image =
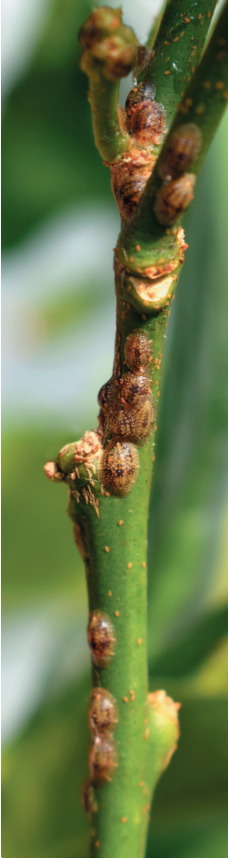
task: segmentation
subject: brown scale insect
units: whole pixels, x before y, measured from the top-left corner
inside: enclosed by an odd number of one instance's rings
[[[167,148],[163,159],[159,167],[159,174],[162,179],[175,178],[186,171],[198,157],[203,143],[203,137],[201,129],[194,123],[187,123],[178,127],[173,133]]]
[[[93,739],[89,752],[89,766],[91,777],[91,782],[94,784],[105,784],[108,780],[110,782],[118,764],[118,747],[112,735],[101,734]]]
[[[98,402],[102,410],[108,411],[111,407],[112,402],[114,394],[115,394],[115,381],[113,377],[111,379],[102,386],[98,394]]]
[[[138,474],[139,466],[139,457],[137,449],[132,443],[116,440],[111,440],[106,447],[104,451],[101,463],[101,481],[111,494],[118,497],[124,497],[130,492]]]
[[[111,175],[111,183],[112,191],[122,216],[127,220],[131,217],[151,173],[155,158],[150,154],[140,151],[132,147],[121,160],[110,165]]]
[[[121,397],[121,401],[131,406],[136,404],[139,402],[139,398],[145,397],[151,393],[148,377],[142,375],[136,376],[131,372],[125,374],[122,379],[120,386]]]
[[[136,329],[127,337],[124,350],[125,358],[130,369],[135,375],[139,374],[148,367],[152,357],[152,343],[140,329]]]
[[[151,172],[151,168],[148,172],[135,172],[130,174],[126,180],[119,184],[116,189],[116,193],[114,194],[120,213],[125,220],[129,220],[133,214],[140,198],[144,190],[146,184]]]
[[[111,733],[114,731],[118,722],[118,706],[116,701],[112,695],[106,690],[99,687],[96,687],[91,690],[88,715],[89,719],[89,728],[93,735]]]
[[[163,106],[155,101],[151,102],[144,102],[133,112],[131,123],[132,134],[138,145],[145,146],[158,145],[162,140],[167,128],[166,115]]]
[[[194,198],[193,190],[196,182],[196,175],[192,173],[188,174],[186,173],[178,179],[172,180],[161,186],[156,195],[154,207],[154,212],[157,219],[160,224],[168,226],[174,224],[177,219],[184,213]]]
[[[92,656],[93,661],[96,666],[100,668],[105,668],[110,664],[115,654],[116,642],[116,637],[114,627],[111,620],[108,615],[99,610],[95,610],[90,613],[87,631],[87,637]]]
[[[151,84],[145,83],[141,83],[132,89],[127,98],[125,106],[127,130],[135,139],[137,145],[148,146],[159,144],[162,140],[167,128],[167,120],[166,113],[163,106],[155,101],[155,87]]]
[[[141,104],[142,101],[153,101],[155,98],[156,90],[154,85],[148,82],[141,82],[140,84],[134,87],[129,93],[126,100],[125,107],[127,122],[128,131],[131,131],[131,122],[132,114],[137,107],[138,104]]]
[[[156,413],[154,399],[146,397],[148,399],[142,398],[142,402],[137,405],[137,408],[123,407],[116,412],[113,413],[110,420],[110,429],[114,436],[120,437],[130,442],[134,442],[139,444],[144,442],[150,434],[155,418]]]

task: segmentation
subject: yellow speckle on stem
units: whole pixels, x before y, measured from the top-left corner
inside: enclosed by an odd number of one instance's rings
[[[128,569],[131,569],[132,568],[132,564],[130,561],[127,565]]]
[[[146,568],[146,562],[142,562],[142,567],[145,568]]]
[[[126,703],[128,703],[128,697],[127,696],[123,696],[123,701]]]
[[[112,595],[112,593],[110,589],[108,592],[108,596],[111,597]]]
[[[219,81],[215,84],[215,88],[218,90],[222,90],[223,89],[225,84],[224,83],[223,81]]]
[[[170,70],[168,70],[164,72],[164,75],[169,75],[170,74]]]
[[[108,546],[105,546],[105,550],[107,554],[110,550]]]
[[[123,524],[123,520],[120,520],[118,523],[119,526],[122,526]]]
[[[118,617],[119,617],[119,612],[117,609],[115,612],[115,616]]]
[[[121,823],[126,823],[127,821],[127,817],[125,816],[121,818]]]
[[[138,638],[137,643],[139,645],[143,644],[142,643],[142,639],[140,638]]]

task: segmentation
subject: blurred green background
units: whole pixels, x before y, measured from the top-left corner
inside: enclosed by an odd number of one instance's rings
[[[3,503],[2,578],[2,726],[3,737],[2,794],[2,857],[87,857],[89,825],[80,805],[80,787],[85,776],[88,739],[86,711],[91,675],[86,640],[87,603],[83,567],[72,538],[72,527],[66,515],[66,488],[49,484],[43,476],[43,464],[58,453],[59,448],[96,424],[98,388],[111,374],[115,325],[112,260],[119,220],[111,195],[109,176],[93,145],[86,77],[79,72],[78,28],[92,8],[87,0],[3,0],[2,242],[3,371],[2,496]],[[228,349],[227,233],[228,205],[227,143],[228,119],[225,115],[198,181],[195,201],[185,219],[186,238],[190,246],[172,310],[165,345],[149,532],[149,656],[151,689],[163,688],[182,703],[180,747],[157,787],[147,847],[147,857],[226,857],[228,852],[227,804],[228,800],[228,397],[227,385]],[[143,40],[158,7],[145,0],[123,3],[125,19]],[[132,84],[127,80],[122,90],[122,98]]]

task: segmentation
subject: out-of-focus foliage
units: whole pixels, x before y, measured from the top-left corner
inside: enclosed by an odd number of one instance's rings
[[[228,642],[228,543],[228,481],[228,407],[227,384],[228,348],[227,328],[228,308],[227,277],[228,256],[226,235],[228,188],[226,156],[228,123],[225,117],[209,154],[198,183],[195,201],[184,223],[190,247],[167,331],[149,530],[149,652],[151,689],[163,688],[182,703],[180,747],[157,787],[148,842],[147,857],[226,857],[228,848],[227,807]],[[90,681],[85,654],[86,596],[83,566],[72,539],[72,527],[65,514],[67,504],[66,489],[44,481],[42,466],[71,437],[66,416],[60,429],[42,413],[39,426],[29,423],[3,430],[3,623],[12,625],[39,607],[58,607],[56,625],[64,615],[63,633],[56,638],[43,673],[36,702],[31,710],[24,708],[24,720],[9,738],[3,756],[2,857],[87,857],[89,824],[80,806],[80,787],[87,774],[86,762],[88,739],[86,712]],[[90,9],[90,3],[71,0],[55,0],[38,50],[30,68],[5,105],[3,124],[3,226],[5,247],[17,242],[41,220],[71,203],[107,201],[110,195],[108,171],[102,166],[93,144],[85,79],[78,69],[77,30]],[[103,280],[71,297],[71,284],[51,302],[44,303],[41,310],[48,342],[52,343],[57,333],[72,331],[72,311],[76,343],[82,319],[87,315],[89,325],[101,304],[105,289]],[[96,392],[91,410],[96,414]]]

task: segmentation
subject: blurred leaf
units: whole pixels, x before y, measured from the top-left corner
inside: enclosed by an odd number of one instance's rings
[[[60,331],[69,325],[78,324],[87,321],[94,311],[104,308],[106,302],[110,303],[110,295],[107,291],[107,283],[105,291],[102,281],[97,282],[93,280],[92,288],[90,280],[89,284],[84,282],[81,288],[77,281],[77,292],[74,287],[70,288],[65,286],[62,293],[50,301],[37,309],[37,316],[39,321],[47,336],[52,335]]]
[[[15,243],[38,222],[60,208],[77,201],[111,197],[109,171],[103,166],[93,140],[90,110],[87,100],[87,82],[78,65],[81,51],[78,41],[78,29],[91,10],[91,4],[82,0],[76,3],[72,0],[55,0],[49,22],[46,26],[38,52],[28,73],[12,94],[5,109],[2,132],[2,218],[3,226],[2,241],[4,247]]]
[[[78,684],[57,701],[44,704],[20,741],[3,755],[2,778],[2,857],[86,857],[88,852],[89,830],[89,822],[81,808],[80,797],[82,783],[88,774],[86,762],[89,738],[89,734],[85,717],[86,703],[90,690],[90,679],[87,674]]]
[[[228,762],[227,730],[228,716],[228,701],[205,699],[184,699],[180,713],[181,735],[177,750],[166,773],[162,777],[156,790],[149,835],[147,857],[184,857],[227,856],[228,843],[227,820],[228,786],[227,772]],[[204,853],[204,845],[210,844],[210,833],[214,842],[225,853],[213,854]],[[181,700],[181,684],[179,690]],[[167,685],[170,693],[172,688]]]
[[[220,552],[224,514],[227,508],[228,440],[228,409],[227,386],[228,347],[227,330],[228,303],[227,282],[228,250],[226,235],[228,188],[224,142],[228,127],[227,114],[213,143],[200,177],[196,192],[196,200],[186,218],[186,234],[190,245],[168,328],[163,373],[163,388],[159,413],[155,469],[153,481],[149,529],[149,602],[150,655],[152,660],[188,628],[208,604],[208,596],[217,577],[217,567],[220,562]]]
[[[3,803],[2,840],[3,856],[40,857],[78,857],[87,856],[89,826],[80,806],[79,796],[81,784],[86,775],[86,766],[88,731],[85,718],[86,700],[89,694],[89,677],[86,676],[58,700],[44,703],[22,738],[3,755]],[[157,787],[153,809],[147,856],[164,857],[206,856],[203,850],[205,839],[208,845],[210,832],[216,844],[224,845],[224,853],[214,856],[226,856],[225,849],[226,824],[228,792],[227,777],[228,754],[227,741],[228,701],[212,699],[182,698],[182,684],[173,688],[169,681],[166,686],[170,694],[175,690],[183,700],[180,714],[181,736],[178,749],[167,771],[163,776]],[[193,853],[196,844],[198,853]]]
[[[203,661],[210,651],[214,649],[220,640],[228,631],[228,606],[216,611],[212,611],[202,618],[189,629],[186,634],[181,637],[178,642],[170,646],[168,650],[160,654],[158,658],[151,662],[150,667],[150,674],[154,676],[157,675],[176,677],[192,673],[197,666]]]
[[[27,430],[22,429],[3,437],[2,448],[2,486],[3,500],[2,523],[3,536],[2,545],[2,586],[3,608],[19,602],[27,602],[35,597],[69,589],[81,599],[85,600],[85,582],[83,564],[74,542],[72,532],[72,525],[65,513],[67,506],[67,491],[65,486],[55,486],[45,478],[43,467],[46,461],[53,458],[67,440],[67,430]],[[70,430],[69,439],[73,436]]]

